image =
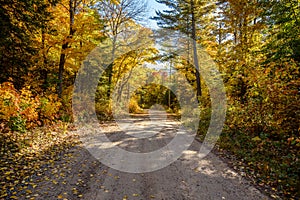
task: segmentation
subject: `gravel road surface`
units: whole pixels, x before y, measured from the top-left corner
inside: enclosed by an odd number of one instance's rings
[[[250,183],[229,167],[215,155],[212,153],[208,154],[205,158],[200,160],[197,155],[201,143],[195,140],[189,148],[190,149],[184,151],[180,158],[168,166],[156,171],[145,173],[128,173],[115,170],[104,165],[87,151],[84,146],[78,146],[71,149],[62,155],[60,160],[54,162],[32,178],[35,185],[32,189],[32,194],[24,195],[24,199],[58,199],[115,200],[178,200],[222,200],[226,199],[231,200],[262,200],[270,198],[263,194]],[[131,119],[132,130],[127,133],[122,132],[115,123],[108,123],[101,125],[107,137],[118,146],[128,151],[141,153],[154,151],[168,144],[174,137],[178,128],[178,122],[171,118],[165,119],[164,125],[160,126],[158,122],[160,121],[159,117],[149,125],[149,118],[144,116],[136,116]],[[136,136],[134,130],[145,130],[142,135]],[[144,163],[134,163],[137,165],[147,165],[146,159]],[[156,126],[156,134],[152,131]],[[147,129],[150,125],[152,129]]]

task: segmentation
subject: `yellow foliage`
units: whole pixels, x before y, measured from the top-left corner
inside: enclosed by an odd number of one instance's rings
[[[44,97],[42,97],[41,100],[40,112],[41,118],[45,124],[51,123],[51,121],[56,120],[54,119],[58,118],[58,113],[61,106],[61,102],[58,101],[58,96],[55,94]]]
[[[37,110],[40,105],[38,97],[35,97],[33,96],[31,90],[30,92],[30,87],[28,87],[21,89],[21,93],[19,97],[20,99],[20,113],[22,116],[22,118],[26,119],[26,128],[30,128],[34,126],[35,123],[34,122],[38,120],[38,112]]]
[[[19,110],[19,97],[17,92],[12,83],[8,82],[7,82],[0,84],[0,121],[8,121],[12,116],[16,116]]]
[[[25,87],[18,91],[17,91],[12,83],[8,82],[3,82],[5,83],[0,84],[0,122],[5,124],[9,126],[11,130],[24,131],[28,129],[32,128],[43,123],[48,123],[53,121],[59,117],[58,114],[61,104],[58,99],[57,95],[49,95],[46,97],[33,95],[30,87]]]
[[[132,113],[143,113],[143,111],[138,104],[137,100],[135,98],[131,98],[129,102],[128,108],[129,106],[129,112]]]

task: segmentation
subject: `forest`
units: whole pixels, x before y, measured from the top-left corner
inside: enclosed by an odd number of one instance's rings
[[[210,90],[199,67],[196,46],[201,46],[219,71],[225,87],[227,108],[225,123],[221,134],[214,149],[222,156],[227,158],[232,165],[254,183],[260,186],[275,199],[300,199],[300,100],[300,1],[293,0],[155,0],[168,9],[157,10],[155,16],[148,16],[148,0],[0,0],[0,6],[0,137],[0,199],[17,199],[17,191],[22,190],[29,195],[30,177],[44,165],[53,162],[66,149],[79,144],[78,138],[68,132],[74,129],[73,96],[76,77],[80,72],[85,81],[98,80],[93,107],[99,120],[103,123],[113,120],[113,101],[127,100],[130,113],[143,113],[154,104],[160,104],[170,113],[180,117],[183,111],[173,90],[178,90],[178,94],[184,94],[184,90],[174,86],[172,91],[164,85],[183,85],[174,75],[175,71],[181,72],[194,89],[201,113],[197,135],[198,140],[203,140],[207,131],[212,113]],[[172,33],[187,36],[188,41],[179,36],[176,45],[184,48],[186,59],[174,54],[167,38],[172,37]],[[144,24],[148,19],[156,22],[158,28],[152,28]],[[83,107],[81,111],[82,117],[90,115]],[[101,72],[101,78],[95,75],[97,70]],[[87,67],[89,72],[80,71],[83,67]],[[147,84],[156,80],[156,84]]]

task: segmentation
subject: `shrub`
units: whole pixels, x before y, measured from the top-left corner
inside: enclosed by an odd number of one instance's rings
[[[137,100],[135,98],[131,98],[128,105],[129,111],[129,113],[133,113],[137,114],[139,113],[143,113],[143,109],[141,108],[140,107],[138,104]]]
[[[9,128],[10,130],[24,132],[28,129],[34,128],[39,125],[48,124],[54,121],[59,117],[58,113],[61,105],[56,95],[48,95],[47,97],[43,96],[33,95],[30,89],[30,87],[26,87],[18,91],[14,88],[13,84],[9,82],[4,83],[0,84],[0,123]]]
[[[112,112],[111,103],[109,100],[98,100],[95,105],[95,109],[98,117],[101,119],[111,119],[113,116]]]
[[[11,117],[16,117],[19,110],[20,110],[19,105],[20,104],[19,101],[20,101],[18,92],[15,89],[12,83],[6,82],[1,84],[0,85],[0,118],[1,122],[6,122],[10,121]]]

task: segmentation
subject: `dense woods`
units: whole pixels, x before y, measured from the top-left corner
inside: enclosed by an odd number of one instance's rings
[[[111,94],[121,78],[125,79],[118,88],[118,99],[123,98],[128,99],[130,112],[139,113],[157,103],[162,104],[167,110],[180,116],[180,108],[174,94],[164,86],[146,83],[131,96],[128,91],[140,81],[133,79],[143,73],[166,80],[172,80],[172,73],[164,72],[169,68],[157,70],[145,67],[146,64],[163,62],[184,74],[197,93],[201,115],[198,133],[199,138],[203,139],[208,127],[211,113],[209,92],[199,70],[196,45],[201,45],[218,66],[226,88],[227,102],[227,114],[225,126],[216,148],[235,158],[235,165],[252,180],[274,195],[287,199],[299,199],[300,185],[299,181],[300,167],[300,126],[300,80],[299,76],[300,48],[300,4],[298,0],[252,0],[214,0],[210,1],[198,0],[155,0],[159,3],[166,5],[169,9],[157,11],[155,16],[150,16],[161,29],[183,33],[192,39],[191,44],[186,44],[190,60],[184,60],[167,53],[161,53],[152,37],[155,31],[142,25],[143,19],[150,18],[147,14],[147,1],[129,0],[20,0],[16,1],[4,0],[0,2],[0,131],[0,171],[1,199],[11,197],[19,184],[41,166],[45,160],[55,159],[55,153],[73,144],[66,131],[72,127],[73,118],[72,109],[72,95],[76,76],[83,62],[93,49],[99,47],[100,60],[96,60],[91,63],[97,71],[97,66],[107,66],[99,81],[95,101],[95,108],[100,120],[109,120],[113,119],[111,107]],[[49,134],[48,129],[56,130],[56,135]],[[105,47],[109,40],[109,48]]]

